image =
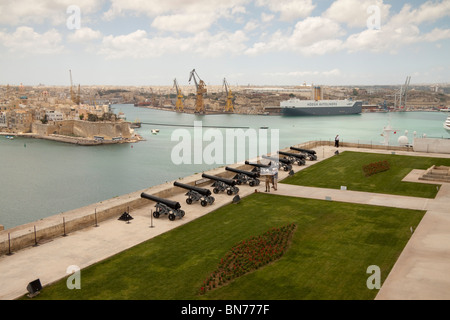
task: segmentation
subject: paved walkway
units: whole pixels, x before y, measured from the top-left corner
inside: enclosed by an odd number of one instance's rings
[[[35,279],[40,279],[43,286],[61,279],[68,275],[67,268],[73,265],[84,268],[181,225],[189,222],[231,202],[232,198],[224,194],[216,196],[216,201],[212,206],[202,207],[197,203],[191,206],[183,205],[186,214],[184,218],[170,221],[164,216],[158,219],[151,218],[152,205],[129,213],[134,219],[129,223],[113,219],[103,222],[99,226],[84,229],[39,245],[18,251],[9,256],[0,256],[0,299],[15,299],[27,293],[26,286]],[[450,184],[443,185],[436,199],[426,199],[376,194],[346,190],[339,190],[294,186],[279,184],[276,192],[270,193],[326,200],[389,206],[413,209],[428,210],[419,226],[414,232],[410,240],[378,294],[377,299],[450,299],[450,277],[447,272],[450,268]],[[320,146],[317,150],[319,161],[334,155],[335,148]],[[254,192],[255,187],[241,186],[240,196],[244,197]],[[185,196],[182,194],[172,199],[185,204]],[[316,163],[308,161],[307,166],[294,168],[296,172]],[[347,149],[356,151],[373,152],[375,150]],[[262,192],[265,188],[263,182],[257,189]],[[280,179],[286,177],[288,173],[280,172]],[[436,155],[414,153],[414,155],[432,156]],[[446,158],[450,155],[441,155]]]

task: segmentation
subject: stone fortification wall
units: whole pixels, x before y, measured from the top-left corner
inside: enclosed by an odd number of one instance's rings
[[[100,136],[107,140],[111,140],[112,138],[121,137],[125,139],[129,139],[132,138],[132,133],[128,122],[93,122],[77,120],[66,120],[62,121],[50,122],[47,124],[33,123],[32,128],[32,133],[42,136],[57,135],[81,137],[83,138],[94,139],[95,136]]]

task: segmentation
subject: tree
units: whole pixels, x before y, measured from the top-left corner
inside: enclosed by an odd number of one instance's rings
[[[88,119],[86,120],[93,122],[99,121],[98,120],[98,116],[94,114],[89,113],[88,115]]]

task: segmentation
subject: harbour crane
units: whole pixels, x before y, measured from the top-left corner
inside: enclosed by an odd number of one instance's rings
[[[224,86],[226,93],[227,91],[227,97],[225,109],[225,112],[234,112],[233,97],[231,89],[230,90],[227,82],[225,78],[224,77],[223,84],[223,88]]]
[[[405,109],[406,109],[407,96],[407,92],[410,82],[411,77],[409,76],[407,76],[404,87],[403,86],[400,90],[400,108]],[[402,103],[402,98],[403,100],[403,106]]]
[[[183,96],[181,91],[179,87],[176,79],[174,79],[174,86],[176,89],[177,93],[176,110],[180,112],[182,112],[184,111]]]
[[[205,113],[205,108],[204,103],[203,96],[207,91],[205,83],[200,78],[196,72],[194,68],[190,73],[189,84],[193,78],[196,86],[197,93],[197,97],[195,107],[195,113]],[[198,77],[199,81],[197,83],[197,79]]]

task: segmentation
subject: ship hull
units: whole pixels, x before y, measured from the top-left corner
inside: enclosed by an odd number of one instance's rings
[[[322,116],[343,115],[360,114],[362,111],[362,102],[356,102],[351,106],[324,106],[302,107],[282,107],[281,111],[284,116]]]

